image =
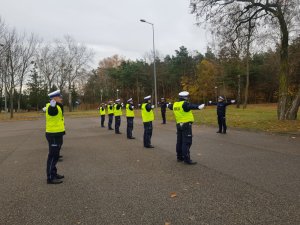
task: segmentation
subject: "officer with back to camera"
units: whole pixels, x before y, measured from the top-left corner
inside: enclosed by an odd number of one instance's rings
[[[202,109],[206,106],[204,104],[198,105],[189,103],[188,100],[189,92],[185,91],[179,92],[179,100],[173,104],[168,104],[168,108],[172,110],[175,116],[177,132],[177,141],[176,145],[177,161],[179,162],[183,162],[187,165],[193,165],[197,163],[191,160],[190,155],[190,148],[192,144],[192,123],[194,122],[194,118],[193,114],[191,110],[198,109]]]
[[[132,135],[133,128],[133,124],[134,118],[135,117],[134,110],[133,99],[131,98],[127,100],[126,109],[127,126],[127,138],[130,139],[135,139]]]
[[[119,129],[121,124],[122,108],[122,104],[120,103],[120,99],[117,99],[115,102],[113,111],[114,109],[115,123],[115,134],[121,134],[120,130]]]
[[[235,100],[231,100],[230,102],[225,102],[223,97],[221,96],[218,97],[218,102],[216,103],[209,101],[209,104],[212,105],[216,105],[217,107],[217,117],[219,129],[217,132],[217,133],[221,133],[226,134],[227,130],[226,119],[226,107],[231,104],[234,104],[235,102]]]
[[[154,148],[153,144],[152,146],[151,143],[151,139],[152,135],[153,127],[152,121],[154,120],[154,113],[152,109],[154,108],[154,105],[151,104],[151,96],[146,96],[144,99],[144,101],[141,106],[142,116],[142,118],[144,126],[144,135],[143,140],[145,149],[146,148]]]
[[[101,119],[101,127],[104,128],[105,126],[104,125],[106,112],[105,108],[105,104],[103,103],[101,103],[101,106],[99,108],[99,112]]]
[[[111,101],[109,101],[108,104],[107,108],[108,118],[108,130],[113,130],[112,126],[114,114],[113,102]]]
[[[162,124],[166,124],[166,112],[167,104],[165,100],[165,98],[161,98],[161,100],[160,104],[161,110],[162,120],[163,120]]]
[[[63,182],[62,180],[64,176],[57,173],[56,165],[58,161],[61,147],[63,143],[63,137],[65,134],[65,130],[63,110],[63,102],[62,97],[59,90],[49,93],[50,103],[46,103],[46,108],[45,112],[46,116],[46,138],[48,142],[49,147],[49,151],[47,161],[47,184],[59,184]]]

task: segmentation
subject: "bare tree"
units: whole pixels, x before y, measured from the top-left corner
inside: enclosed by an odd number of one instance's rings
[[[22,49],[20,43],[21,38],[20,37],[17,33],[15,29],[13,29],[6,34],[4,38],[5,40],[5,44],[7,48],[5,52],[5,59],[6,57],[5,64],[5,72],[6,80],[5,84],[9,94],[10,102],[10,118],[13,118],[14,104],[13,100],[14,98],[14,91],[17,85],[18,77],[20,73],[22,65]]]
[[[235,22],[232,29],[236,29],[242,25],[249,22],[255,18],[258,23],[256,24],[262,27],[272,26],[280,30],[280,62],[279,85],[279,91],[278,108],[277,112],[279,120],[292,119],[289,115],[291,111],[290,105],[294,105],[289,101],[288,94],[288,77],[289,73],[288,56],[288,51],[290,32],[296,24],[296,22],[299,18],[300,9],[298,0],[191,0],[192,13],[195,14],[198,19],[204,18],[204,20],[216,25],[217,26],[221,24],[220,21],[230,21],[230,14],[234,13],[234,14],[238,15],[238,21]],[[295,104],[298,112],[299,105]],[[293,101],[297,101],[297,94]]]
[[[29,39],[24,38],[26,37],[26,35],[20,40],[20,44],[21,64],[20,71],[18,75],[19,85],[18,107],[18,112],[20,109],[20,105],[22,93],[23,84],[26,76],[30,69],[31,64],[33,64],[34,57],[36,52],[38,41],[38,40],[34,34],[32,34],[27,38]]]
[[[72,111],[72,86],[77,79],[79,79],[80,76],[86,74],[81,71],[86,68],[87,68],[92,59],[94,55],[93,51],[88,49],[85,45],[76,43],[74,39],[69,36],[66,36],[64,42],[65,47],[63,52],[65,56],[64,59],[65,59],[64,68],[68,87],[69,101],[69,111]]]
[[[58,54],[59,54],[53,46],[54,45],[48,44],[39,47],[36,57],[36,63],[41,74],[44,78],[46,82],[47,86],[48,92],[50,92],[56,76],[58,75],[60,69],[59,64]]]
[[[6,110],[7,102],[6,93],[7,95],[6,89],[6,85],[5,79],[6,81],[5,67],[4,69],[5,61],[5,52],[7,47],[5,44],[4,34],[6,33],[6,25],[0,16],[0,77],[1,81],[0,92],[0,100],[2,104],[2,99],[3,93],[4,91],[5,110]],[[0,114],[2,110],[1,104],[0,105]]]

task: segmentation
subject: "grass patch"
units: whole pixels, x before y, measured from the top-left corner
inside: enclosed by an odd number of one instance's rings
[[[247,130],[268,132],[275,133],[283,133],[296,134],[300,135],[300,120],[286,121],[281,121],[277,120],[277,104],[258,104],[256,105],[248,105],[247,109],[237,108],[233,105],[227,107],[226,121],[229,128],[238,128]],[[193,111],[195,119],[195,123],[217,127],[216,106],[209,106],[202,110],[197,110]],[[9,113],[0,113],[0,121],[7,121],[30,120],[34,120],[43,118],[45,116],[43,112],[25,112],[23,113],[14,113],[14,118],[11,120]],[[99,117],[98,110],[91,110],[85,111],[65,112],[65,117],[70,118]],[[167,110],[167,121],[175,121],[173,113],[171,110]],[[156,119],[161,121],[160,109],[157,109],[157,114]],[[140,110],[136,110],[135,113],[136,117],[141,117],[141,113]],[[123,115],[125,115],[125,110],[123,110]]]
[[[248,105],[246,109],[236,108],[235,104],[227,107],[226,118],[227,126],[230,128],[239,128],[248,130],[269,132],[276,133],[289,133],[300,134],[300,120],[287,121],[279,121],[277,118],[277,105],[273,104],[260,104],[256,105]],[[197,110],[193,111],[195,119],[195,124],[201,124],[218,127],[217,123],[216,106],[209,106],[202,110]],[[168,120],[174,120],[174,116],[168,112]]]

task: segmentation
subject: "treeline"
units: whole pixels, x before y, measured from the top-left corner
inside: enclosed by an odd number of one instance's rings
[[[48,100],[47,94],[54,90],[60,89],[65,95],[64,99],[70,110],[72,109],[78,93],[80,93],[80,87],[83,87],[88,73],[90,69],[89,65],[94,55],[93,51],[89,49],[83,44],[78,44],[71,36],[66,36],[62,39],[58,39],[48,43],[41,40],[34,34],[21,33],[7,26],[0,16],[0,107],[0,111],[10,112],[12,119],[14,111],[29,110],[38,110],[42,108]]]
[[[198,103],[216,99],[217,95],[222,95],[228,98],[233,98],[238,100],[238,104],[244,102],[245,95],[246,73],[246,58],[239,58],[233,53],[229,52],[224,49],[216,56],[209,47],[206,53],[202,54],[196,51],[189,51],[186,47],[182,46],[172,56],[168,55],[162,59],[156,58],[157,81],[158,99],[164,97],[170,100],[176,99],[179,91],[188,90],[191,95],[191,100],[198,102]],[[100,103],[101,99],[105,101],[116,99],[117,95],[125,100],[131,97],[137,102],[141,102],[144,96],[154,93],[153,63],[146,62],[152,60],[135,60],[137,61],[126,60],[116,55],[107,58],[101,61],[98,68],[92,71],[84,89],[83,102],[91,104]],[[273,103],[278,101],[279,52],[270,50],[266,52],[257,53],[250,57],[250,79],[248,103]],[[300,63],[299,59],[300,53],[300,37],[290,45],[290,80],[292,84],[289,93],[291,98],[296,94],[297,86],[300,82]]]

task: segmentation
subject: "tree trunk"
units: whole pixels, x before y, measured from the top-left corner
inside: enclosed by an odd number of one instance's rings
[[[289,35],[286,23],[283,14],[279,12],[279,13],[278,17],[281,29],[281,36],[282,34],[281,40],[280,61],[279,85],[279,96],[278,102],[277,115],[279,120],[284,120],[286,119],[286,115],[288,102],[287,95],[288,97],[288,83],[287,78],[289,69],[288,60],[288,43]]]
[[[291,106],[288,111],[286,117],[286,119],[291,120],[296,120],[297,118],[297,114],[299,109],[300,103],[300,86],[299,86],[297,95],[295,97],[291,105]]]
[[[21,95],[23,82],[21,82],[20,85],[19,91],[18,102],[18,106],[17,111],[19,112],[20,111],[20,107],[22,94]]]
[[[69,83],[69,112],[72,112],[72,94],[71,83]]]
[[[10,91],[10,119],[14,118],[13,117],[13,101],[14,91],[13,84]]]

